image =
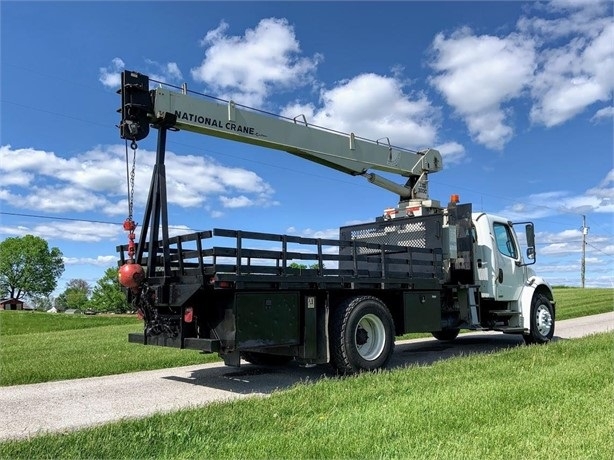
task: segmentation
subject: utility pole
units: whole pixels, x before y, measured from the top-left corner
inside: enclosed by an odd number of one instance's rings
[[[586,247],[586,236],[588,233],[589,227],[586,226],[586,216],[582,215],[583,218],[582,233],[583,238],[582,243],[582,249],[581,272],[581,285],[583,289],[585,286],[585,271],[586,265],[585,267]]]

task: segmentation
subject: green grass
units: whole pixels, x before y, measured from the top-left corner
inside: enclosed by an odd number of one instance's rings
[[[142,330],[142,323],[135,318],[118,316],[100,317],[78,316],[30,312],[0,311],[0,385],[4,386],[123,373],[128,372],[203,363],[217,360],[217,355],[203,355],[194,350],[181,350],[163,347],[147,347],[129,343],[127,339],[128,333]],[[41,332],[31,332],[38,328]]]
[[[590,315],[614,311],[614,289],[610,288],[588,288],[584,289],[578,288],[571,288],[557,287],[553,289],[556,301],[556,319],[561,320]]]
[[[538,346],[520,347],[493,354],[455,358],[430,365],[341,379],[325,379],[312,384],[303,384],[271,396],[220,404],[132,421],[127,421],[60,435],[45,435],[25,441],[0,443],[0,458],[184,458],[291,459],[332,458],[507,459],[611,459],[614,451],[614,420],[613,416],[614,372],[612,357],[614,333]]]
[[[134,317],[116,315],[102,316],[70,315],[15,311],[0,311],[0,386],[23,384],[121,373],[203,363],[219,360],[216,354],[205,355],[193,350],[180,350],[163,347],[147,347],[127,342],[127,333],[142,331],[142,323]],[[611,311],[614,307],[614,289],[555,288],[557,303],[557,320]],[[430,334],[406,334],[402,339],[430,336]]]
[[[118,315],[104,315],[91,316],[79,314],[75,315],[57,314],[52,314],[39,312],[17,311],[0,311],[0,337],[24,334],[50,332],[91,328],[113,325],[130,324],[138,328],[140,323],[136,316]]]

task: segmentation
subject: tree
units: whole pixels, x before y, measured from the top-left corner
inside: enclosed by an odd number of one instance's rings
[[[49,295],[55,289],[58,280],[64,271],[64,264],[61,251],[56,247],[49,249],[48,242],[38,236],[26,235],[22,237],[12,237],[0,242],[0,295],[5,295],[10,298],[21,299],[27,296],[32,297],[43,295]]]
[[[308,268],[308,266],[304,264],[301,264],[294,262],[289,265],[290,268],[301,269],[308,269],[306,268],[313,269],[318,269],[319,267],[318,263],[311,264]]]
[[[34,296],[30,296],[29,298],[32,305],[36,310],[41,311],[46,311],[53,307],[55,300],[53,296],[38,295]]]
[[[87,306],[91,289],[89,285],[85,280],[79,279],[71,279],[67,284],[65,291],[58,297],[60,305],[66,308],[81,309],[85,309]]]
[[[115,268],[110,268],[105,271],[103,276],[97,283],[93,290],[91,299],[89,305],[91,309],[101,312],[108,312],[125,313],[133,310],[128,302],[120,284],[118,280],[118,270]]]

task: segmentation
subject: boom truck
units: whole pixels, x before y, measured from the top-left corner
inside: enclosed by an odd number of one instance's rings
[[[530,222],[513,223],[504,218],[472,210],[471,203],[461,203],[455,195],[445,207],[428,196],[428,175],[442,169],[442,157],[436,149],[414,151],[393,147],[387,139],[374,141],[308,124],[304,116],[289,119],[200,95],[186,89],[161,84],[151,91],[149,77],[133,71],[122,72],[120,136],[136,151],[136,142],[148,136],[150,126],[158,130],[156,158],[139,241],[135,243],[135,224],[130,214],[124,225],[130,242],[119,247],[119,279],[135,309],[144,318],[144,332],[129,334],[129,341],[141,344],[197,349],[207,353],[218,353],[227,365],[239,366],[242,359],[255,364],[282,364],[296,359],[300,364],[330,364],[340,375],[384,368],[392,355],[395,337],[409,332],[427,332],[442,341],[454,340],[461,329],[490,330],[522,335],[527,343],[546,343],[554,337],[555,303],[551,287],[529,267],[536,261],[534,224]],[[217,228],[169,237],[164,157],[167,131],[183,130],[279,150],[367,180],[398,195],[400,201],[371,222],[340,227],[338,240]],[[397,174],[407,181],[402,185],[377,174],[373,170]],[[526,261],[521,252],[521,242],[514,228],[519,224],[523,226]]]

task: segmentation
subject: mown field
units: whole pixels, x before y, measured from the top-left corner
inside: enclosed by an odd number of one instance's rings
[[[142,323],[134,317],[118,316],[92,316],[53,314],[30,312],[0,311],[0,386],[34,383],[57,380],[106,375],[203,363],[218,360],[217,355],[205,355],[193,350],[179,350],[170,348],[141,346],[127,342],[128,333],[142,330]],[[558,320],[610,311],[614,308],[614,289],[555,288]]]

